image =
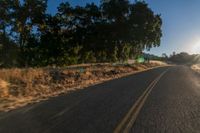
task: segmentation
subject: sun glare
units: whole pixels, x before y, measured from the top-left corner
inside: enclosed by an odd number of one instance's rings
[[[194,44],[192,48],[191,52],[195,54],[199,54],[200,52],[200,40],[195,43]]]

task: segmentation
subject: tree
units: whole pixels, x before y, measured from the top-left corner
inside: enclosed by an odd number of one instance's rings
[[[0,36],[0,67],[6,67],[19,66],[18,61],[19,48],[17,46],[13,41],[8,38],[7,34],[3,34],[1,35]]]
[[[12,4],[13,6],[12,2],[14,1],[10,0],[1,0],[0,3],[0,7],[1,5],[0,10],[0,15],[1,13],[0,18],[0,34],[4,34],[4,35],[6,34],[6,30],[9,25],[11,25],[11,16],[12,12],[11,8],[12,10]]]
[[[3,16],[0,16],[0,35],[9,44],[15,44],[17,49],[20,49],[19,53],[20,55],[20,61],[21,66],[42,66],[53,65],[62,66],[72,64],[94,62],[113,62],[122,61],[122,62],[141,54],[144,49],[148,50],[152,47],[160,46],[160,39],[162,35],[161,27],[162,23],[160,15],[154,14],[154,12],[149,8],[147,3],[138,1],[134,3],[131,3],[127,0],[102,0],[100,5],[98,6],[93,3],[87,4],[84,6],[71,6],[68,2],[62,3],[58,6],[58,12],[54,15],[46,14],[47,0],[2,0],[0,3],[0,12]]]
[[[168,57],[166,53],[164,53],[163,52],[162,57],[164,60],[168,59]]]
[[[0,38],[0,66],[3,67],[7,67],[18,66],[18,56],[19,52],[18,47],[15,43],[13,39],[10,38],[11,34],[11,31],[9,30],[13,23],[12,20],[14,10],[14,3],[16,3],[12,0],[1,0],[0,3]]]
[[[131,46],[129,52],[126,52],[126,56],[128,57],[132,56],[131,52],[134,52],[135,54],[140,53],[145,49],[149,50],[152,47],[159,46],[160,44],[160,39],[162,35],[161,27],[162,23],[160,16],[161,15],[155,15],[145,2],[137,2],[133,4],[131,4],[127,1],[121,0],[112,0],[108,1],[102,1],[102,5],[101,5],[103,12],[104,16],[103,16],[107,23],[105,25],[103,29],[108,29],[105,33],[101,34],[108,36],[101,40],[105,40],[104,45],[106,42],[111,46],[113,45],[118,47],[119,51],[119,52],[125,50],[123,49],[127,44]],[[120,57],[118,57],[124,59],[126,58]]]
[[[33,32],[34,35],[34,30],[37,30],[44,25],[45,13],[47,6],[47,0],[24,0],[23,2],[21,1],[15,0],[15,2],[13,6],[13,11],[14,9],[13,15],[14,25],[12,30],[15,32],[15,37],[16,37],[20,48],[21,54],[21,64],[23,65],[27,65],[25,56],[24,48],[27,44],[30,37]]]
[[[130,31],[129,33],[131,33],[130,36],[130,42],[134,42],[132,43],[138,46],[135,46],[140,49],[146,49],[148,50],[153,47],[161,45],[160,44],[160,38],[162,37],[162,33],[161,29],[162,21],[160,17],[160,15],[154,15],[153,11],[151,10],[145,2],[138,2],[135,4],[131,5],[131,12],[129,21]]]
[[[193,59],[193,57],[187,53],[186,52],[182,52],[171,56],[169,59],[171,61],[178,64],[185,64],[192,63]]]

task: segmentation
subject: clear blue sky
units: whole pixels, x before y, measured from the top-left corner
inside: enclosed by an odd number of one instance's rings
[[[161,14],[161,16],[163,20],[163,24],[162,28],[163,32],[163,35],[160,47],[154,48],[149,51],[149,53],[160,55],[163,53],[171,54],[173,51],[178,52],[185,51],[191,53],[199,53],[200,55],[200,0],[145,0],[149,5],[150,8],[156,13]],[[73,5],[83,5],[88,2],[93,2],[98,4],[100,0],[49,0],[48,5],[48,13],[52,13],[53,15],[57,10],[57,6],[62,2],[68,2]]]

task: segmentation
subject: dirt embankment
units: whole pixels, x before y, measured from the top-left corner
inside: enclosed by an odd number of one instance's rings
[[[154,67],[166,65],[165,63],[159,62],[151,62],[147,64],[124,65],[102,64],[96,64],[90,65],[92,64],[80,65],[72,66],[64,68],[39,68],[17,69],[1,69],[0,72],[0,111],[8,111],[15,108],[26,105],[26,104],[40,101],[46,99],[50,97],[56,96],[62,93],[67,93],[98,83],[131,74],[136,72],[145,70],[150,68],[154,68]]]

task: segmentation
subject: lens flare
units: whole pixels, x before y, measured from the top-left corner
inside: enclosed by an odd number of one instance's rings
[[[191,52],[195,54],[200,54],[200,40],[196,42],[193,46]]]

